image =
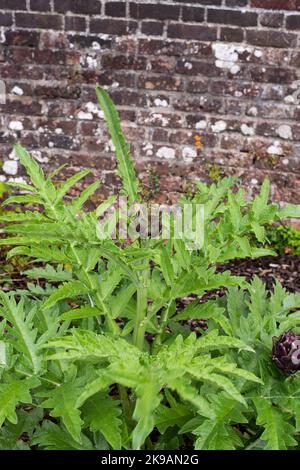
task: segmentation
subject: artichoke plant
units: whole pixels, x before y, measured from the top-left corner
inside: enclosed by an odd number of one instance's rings
[[[300,336],[296,335],[293,331],[288,331],[279,338],[273,336],[273,341],[272,358],[276,366],[287,373],[293,373],[300,370]]]

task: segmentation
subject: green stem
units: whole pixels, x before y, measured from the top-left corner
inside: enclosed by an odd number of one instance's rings
[[[132,419],[132,411],[133,413],[132,407],[130,403],[126,388],[123,386],[119,384],[118,383],[118,387],[119,395],[121,400],[123,411],[125,416],[130,420]]]
[[[153,343],[153,352],[157,352],[162,342],[162,336],[164,332],[169,319],[169,315],[172,302],[172,299],[165,308],[165,309],[161,318],[160,326],[159,327],[159,331],[155,338],[154,342]]]
[[[143,351],[144,343],[144,338],[146,327],[146,322],[148,294],[148,289],[149,267],[141,272],[140,277],[140,285],[137,290],[137,306],[135,322],[134,330],[133,335],[133,344]]]

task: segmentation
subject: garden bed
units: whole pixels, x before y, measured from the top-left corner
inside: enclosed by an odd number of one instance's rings
[[[283,255],[275,257],[270,256],[253,259],[240,259],[234,260],[220,268],[221,272],[228,268],[232,273],[234,275],[239,275],[244,276],[250,280],[255,274],[267,284],[268,289],[272,288],[276,278],[288,290],[294,292],[300,292],[300,255]]]

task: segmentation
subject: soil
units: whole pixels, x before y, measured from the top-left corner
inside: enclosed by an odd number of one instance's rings
[[[271,256],[254,259],[235,260],[223,266],[220,266],[218,270],[223,271],[228,269],[235,275],[240,275],[245,276],[249,281],[255,274],[261,279],[266,282],[268,289],[272,289],[273,286],[276,279],[279,280],[286,289],[293,292],[300,292],[300,255],[283,255],[275,257]]]

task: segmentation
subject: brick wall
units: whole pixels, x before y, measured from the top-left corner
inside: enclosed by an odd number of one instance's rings
[[[195,177],[215,179],[221,174],[234,174],[246,181],[250,192],[256,189],[263,177],[267,175],[272,179],[272,193],[274,200],[299,202],[300,162],[300,108],[294,82],[299,78],[300,52],[299,48],[300,0],[189,0],[173,1],[27,0],[0,0],[0,78],[6,84],[7,102],[0,106],[0,157],[2,161],[0,180],[22,178],[22,171],[11,148],[17,139],[32,150],[36,159],[49,169],[67,162],[66,173],[83,166],[92,168],[94,177],[102,176],[105,192],[112,191],[117,182],[114,172],[115,164],[111,144],[107,136],[101,113],[96,105],[94,87],[97,82],[106,87],[120,110],[124,130],[131,144],[139,173],[150,189],[150,193],[162,199],[171,198],[184,189],[191,189],[191,180]]]

